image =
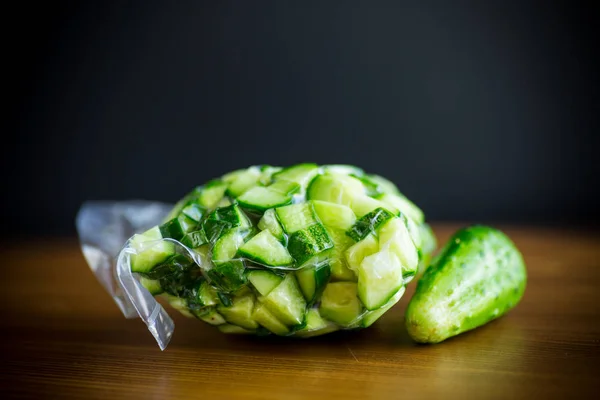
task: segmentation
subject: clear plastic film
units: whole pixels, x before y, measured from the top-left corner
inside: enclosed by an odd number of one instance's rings
[[[174,329],[174,323],[165,310],[132,274],[130,267],[130,249],[128,243],[129,238],[135,234],[142,232],[159,223],[166,216],[173,206],[169,204],[141,201],[117,202],[96,202],[84,202],[77,216],[76,225],[82,251],[90,268],[96,277],[115,302],[126,318],[141,318],[147,326],[162,350],[168,345]]]

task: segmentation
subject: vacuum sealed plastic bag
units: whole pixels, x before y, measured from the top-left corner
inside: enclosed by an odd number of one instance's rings
[[[421,210],[401,193],[389,180],[349,165],[330,165],[300,164],[289,167],[256,166],[234,171],[195,188],[174,205],[145,202],[106,203],[85,203],[81,210],[77,222],[83,252],[92,270],[128,319],[138,316],[144,321],[162,349],[166,348],[174,330],[173,321],[154,297],[162,296],[176,311],[215,326],[224,333],[310,337],[345,329],[367,328],[400,300],[406,288],[427,262],[436,246],[435,238]]]

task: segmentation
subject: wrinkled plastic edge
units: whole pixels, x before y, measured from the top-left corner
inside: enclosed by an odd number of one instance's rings
[[[119,202],[103,201],[89,201],[82,204],[76,216],[76,227],[82,252],[91,271],[119,308],[127,319],[141,318],[161,349],[165,351],[174,331],[174,322],[162,306],[147,289],[142,286],[131,271],[130,264],[130,256],[133,251],[129,247],[129,240],[134,234],[142,232],[160,223],[172,208],[172,204],[136,200]]]

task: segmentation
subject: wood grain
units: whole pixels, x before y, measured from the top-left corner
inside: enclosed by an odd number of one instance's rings
[[[0,398],[75,399],[171,399],[200,398],[247,399],[311,399],[514,398],[594,398],[600,386],[600,239],[597,233],[538,228],[502,227],[522,251],[528,268],[528,286],[522,302],[509,314],[485,326],[437,345],[417,345],[410,340],[403,327],[403,312],[415,286],[411,284],[401,302],[369,329],[356,332],[342,332],[308,340],[228,336],[199,321],[187,319],[171,311],[176,323],[175,333],[168,350],[161,352],[141,320],[125,320],[89,270],[74,239],[42,239],[25,243],[5,243],[1,246],[3,283],[0,302],[2,312]],[[440,241],[444,241],[459,225],[438,225],[434,227]]]

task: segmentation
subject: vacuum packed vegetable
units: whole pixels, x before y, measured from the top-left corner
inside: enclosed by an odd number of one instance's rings
[[[225,333],[310,337],[344,329],[367,328],[400,300],[408,283],[426,266],[436,246],[435,237],[421,209],[400,192],[390,180],[350,165],[319,165],[307,163],[282,168],[268,165],[253,166],[231,172],[195,188],[177,202],[168,215],[160,224],[135,235],[128,240],[129,265],[136,278],[154,296],[160,296],[181,313],[215,326]]]

